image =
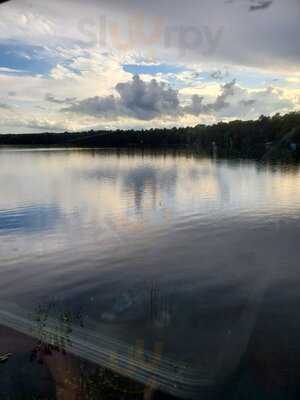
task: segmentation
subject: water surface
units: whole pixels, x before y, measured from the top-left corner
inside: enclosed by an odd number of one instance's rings
[[[2,149],[0,153],[0,299],[31,308],[49,302],[61,302],[67,307],[82,310],[87,320],[103,324],[108,334],[133,344],[142,339],[150,349],[158,341],[163,342],[163,352],[197,369],[206,366],[230,372],[246,354],[259,376],[265,360],[274,357],[294,371],[300,360],[300,318],[299,314],[300,296],[299,244],[300,240],[300,168],[296,165],[267,165],[250,161],[218,160],[182,153],[156,153],[77,149]],[[224,353],[221,364],[218,357]]]

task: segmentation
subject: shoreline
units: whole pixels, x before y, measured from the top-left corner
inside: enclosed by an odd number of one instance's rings
[[[300,112],[293,112],[283,115],[277,114],[271,117],[262,116],[258,119],[246,121],[238,120],[227,122],[220,122],[213,125],[198,125],[191,127],[153,128],[145,130],[94,130],[75,132],[68,132],[52,133],[48,132],[16,134],[0,134],[0,146],[30,146],[49,147],[53,146],[60,147],[79,147],[121,149],[127,148],[138,149],[183,149],[224,156],[233,156],[245,158],[254,158],[291,157],[300,160]]]

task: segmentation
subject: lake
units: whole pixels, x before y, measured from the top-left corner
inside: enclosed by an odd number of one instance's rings
[[[31,311],[51,303],[81,315],[86,326],[101,326],[101,332],[130,346],[142,343],[142,347],[152,352],[160,342],[162,358],[166,357],[200,375],[205,370],[222,382],[238,371],[242,374],[239,381],[264,393],[282,393],[298,386],[300,359],[300,251],[300,167],[296,165],[270,164],[241,160],[219,160],[182,152],[156,152],[73,149],[0,149],[0,302],[14,304]]]

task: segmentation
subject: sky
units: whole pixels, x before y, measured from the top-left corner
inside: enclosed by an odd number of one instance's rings
[[[158,127],[189,126],[241,119],[245,120],[258,118],[261,114],[270,115],[299,110],[300,100],[300,0],[82,0],[53,0],[47,3],[36,0],[11,0],[0,5],[0,133],[26,133],[93,130],[100,129],[145,129]]]

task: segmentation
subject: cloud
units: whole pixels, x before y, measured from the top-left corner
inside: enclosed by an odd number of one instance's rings
[[[294,110],[296,109],[296,103],[292,100],[286,97],[286,93],[281,89],[271,86],[266,88],[254,90],[249,90],[236,85],[235,92],[230,105],[228,108],[222,110],[219,114],[220,119],[226,118],[251,119],[256,119],[260,114],[269,115],[273,115],[278,112],[282,113]]]
[[[217,71],[213,71],[210,75],[211,78],[215,80],[222,80],[228,76],[228,72],[223,73],[221,70],[215,70]]]
[[[98,117],[120,117],[123,113],[120,102],[112,95],[111,96],[101,97],[97,96],[85,99],[74,104],[69,107],[61,109],[62,111],[88,115]]]
[[[155,79],[149,81],[144,81],[136,74],[131,81],[117,84],[115,88],[116,95],[90,97],[74,103],[61,109],[61,111],[90,116],[101,119],[114,120],[121,118],[129,118],[142,121],[150,121],[160,118],[173,117],[174,121],[189,115],[197,117],[204,115],[218,117],[218,116],[231,117],[236,113],[236,117],[244,115],[246,109],[252,109],[256,106],[256,111],[259,115],[264,112],[264,105],[267,112],[272,112],[272,104],[274,104],[274,110],[283,107],[293,106],[292,102],[285,100],[281,100],[282,93],[272,88],[262,90],[252,93],[238,86],[235,79],[220,86],[219,92],[213,101],[197,94],[191,95],[189,99],[185,103],[180,100],[179,91],[172,89],[169,85],[159,82]]]
[[[186,114],[190,114],[196,116],[200,115],[202,113],[206,113],[207,111],[207,106],[203,104],[204,97],[202,96],[197,95],[193,95],[191,100],[191,104],[187,106],[184,107],[184,111]]]
[[[273,0],[250,0],[252,3],[249,8],[249,11],[254,11],[263,10],[270,7],[273,3]]]
[[[51,103],[58,104],[74,103],[76,100],[76,98],[74,97],[67,97],[64,99],[57,99],[56,97],[49,93],[47,93],[45,97],[45,99],[46,101]]]
[[[223,85],[221,89],[221,93],[217,98],[215,102],[209,105],[208,106],[211,111],[215,111],[217,112],[229,106],[229,102],[228,104],[227,100],[229,97],[234,95],[234,89],[236,84],[236,80],[235,79],[230,82]]]
[[[249,11],[257,11],[266,9],[270,7],[274,2],[274,0],[244,0],[244,4],[245,3],[251,4],[248,6]],[[225,1],[225,5],[226,3],[228,4],[233,3],[236,1],[234,0],[229,0]]]
[[[123,116],[134,118],[140,120],[150,120],[161,116],[172,115],[176,115],[180,110],[180,106],[178,96],[178,92],[164,83],[161,83],[154,79],[149,82],[144,82],[138,75],[134,75],[131,81],[123,83],[118,83],[115,88],[118,96],[113,95],[101,97],[98,96],[82,100],[62,110],[65,111],[79,113],[99,117],[110,117],[117,118]]]
[[[37,118],[33,119],[30,119],[26,121],[26,128],[41,131],[50,131],[50,132],[54,131],[58,132],[62,130],[63,124],[59,123],[58,123],[54,120],[49,120],[45,118]]]
[[[174,115],[179,107],[178,92],[164,83],[159,83],[157,80],[153,79],[148,83],[142,81],[136,74],[130,83],[120,83],[115,87],[120,96],[121,105],[127,110],[131,111],[133,115],[139,119],[152,119],[160,115]]]
[[[174,122],[189,116],[198,117],[202,116],[213,117],[217,120],[221,118],[240,118],[248,116],[255,118],[261,114],[270,114],[284,110],[288,111],[294,109],[295,105],[290,99],[285,98],[284,91],[270,86],[264,89],[250,90],[240,87],[235,79],[219,86],[219,93],[215,96],[214,100],[197,94],[192,95],[187,99],[181,99],[180,92],[163,83],[159,82],[155,79],[144,81],[136,74],[131,81],[117,84],[115,88],[116,95],[90,97],[74,103],[61,109],[61,111],[94,117],[94,118],[115,121],[121,118],[134,119],[138,121],[150,121],[172,117]]]
[[[23,0],[22,2],[12,1],[0,7],[0,67],[1,131],[6,132],[6,127],[21,121],[24,131],[28,129],[40,130],[44,127],[81,130],[87,127],[122,128],[164,127],[173,124],[179,126],[216,122],[225,119],[255,118],[261,114],[290,111],[299,108],[300,88],[299,74],[300,58],[295,38],[299,37],[300,27],[298,20],[300,0],[291,0],[284,2],[277,0],[223,0],[218,2],[209,0],[160,0],[149,2],[145,0],[85,0],[56,0],[43,4],[38,0]],[[130,42],[129,51],[117,45],[119,38],[122,44]],[[158,18],[161,22],[160,36],[155,34]],[[68,119],[61,110],[72,113]],[[13,106],[13,112],[8,111],[9,104]],[[133,73],[140,75],[132,80]],[[104,38],[106,43],[98,42]]]
[[[236,84],[236,80],[235,79],[221,86],[221,93],[217,97],[215,101],[207,104],[203,104],[204,98],[200,96],[196,95],[192,96],[192,101],[191,105],[183,108],[184,112],[194,115],[207,114],[216,113],[230,106],[230,103],[227,101],[229,97],[233,96]]]
[[[128,43],[133,51],[143,51],[168,61],[201,62],[217,61],[221,63],[239,64],[246,66],[266,66],[273,69],[285,66],[298,67],[300,62],[299,52],[295,51],[295,38],[299,37],[300,29],[298,21],[299,1],[248,0],[224,1],[198,0],[159,0],[149,2],[145,0],[87,0],[83,3],[79,0],[53,0],[45,5],[36,0],[25,0],[21,2],[9,2],[0,9],[0,36],[2,40],[12,39],[53,46],[63,43],[95,43],[104,51],[110,48],[122,52],[116,45],[117,32],[121,42]],[[170,41],[176,45],[166,46],[168,33],[177,31],[180,40]],[[135,33],[132,40],[127,39],[133,29]],[[268,9],[269,12],[248,12]],[[161,21],[161,27],[157,29],[157,22]],[[136,19],[137,10],[141,17]],[[100,44],[99,37],[103,39]]]
[[[15,74],[21,73],[25,72],[22,70],[12,68],[4,67],[0,67],[0,73],[3,74],[1,73],[8,74]]]
[[[10,108],[12,107],[7,104],[5,103],[1,103],[0,101],[0,109],[8,110],[12,109]]]
[[[241,105],[245,107],[251,107],[255,105],[256,101],[257,100],[251,99],[247,100],[242,100],[240,101],[240,105]]]

